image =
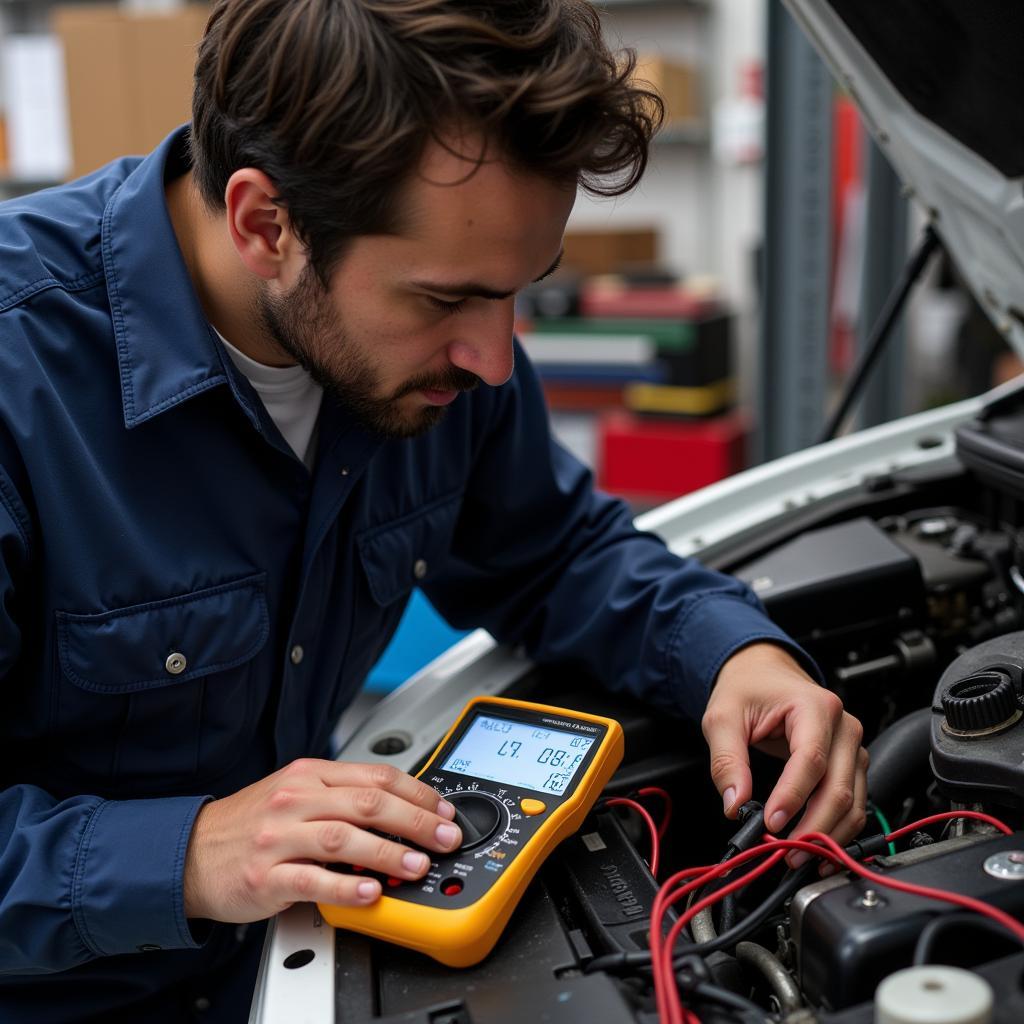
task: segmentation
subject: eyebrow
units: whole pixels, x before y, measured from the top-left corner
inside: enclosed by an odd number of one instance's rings
[[[498,291],[476,282],[467,282],[446,284],[421,281],[412,282],[413,287],[441,295],[455,297],[477,297],[492,300],[504,300],[514,295],[515,291]],[[551,266],[531,283],[538,283],[554,273],[560,266],[564,253],[563,248]]]

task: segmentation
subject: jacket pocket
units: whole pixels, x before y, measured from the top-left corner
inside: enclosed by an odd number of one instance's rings
[[[180,596],[96,614],[57,613],[59,657],[63,674],[81,689],[97,693],[122,694],[170,686],[237,667],[255,656],[266,642],[270,630],[265,591],[265,573],[256,575]]]
[[[462,492],[436,500],[410,514],[399,519],[361,532],[357,538],[357,547],[372,597],[381,606],[387,606],[408,595],[415,586],[429,581],[434,574],[442,569],[447,559],[462,500]]]
[[[57,652],[61,677],[56,704],[57,730],[62,737],[61,760],[86,790],[122,797],[169,792],[193,792],[231,767],[249,748],[261,701],[253,687],[262,685],[253,672],[270,632],[264,573],[180,595],[90,615],[57,611]]]

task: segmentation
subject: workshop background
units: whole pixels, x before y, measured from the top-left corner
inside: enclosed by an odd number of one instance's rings
[[[570,222],[561,271],[522,294],[518,307],[518,332],[544,380],[554,431],[595,473],[599,486],[626,499],[640,512],[764,461],[814,444],[923,225],[853,107],[777,0],[602,0],[598,5],[610,40],[638,50],[638,75],[663,94],[667,115],[644,180],[634,194],[610,201],[581,196]],[[170,0],[124,0],[122,4],[53,3],[48,0],[0,0],[0,199],[68,180],[123,154],[146,152],[188,116],[193,55],[209,8]],[[845,430],[868,426],[980,392],[1018,372],[1020,366],[942,260],[915,293]],[[394,641],[367,682],[370,694],[389,691],[459,638],[417,592]]]

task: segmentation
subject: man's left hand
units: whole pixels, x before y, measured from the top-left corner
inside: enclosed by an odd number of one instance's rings
[[[710,749],[712,778],[723,798],[726,816],[734,818],[740,806],[751,797],[752,783],[748,751],[751,746],[788,760],[765,806],[765,825],[775,834],[806,804],[806,810],[792,831],[794,837],[816,830],[830,835],[843,846],[851,841],[863,828],[866,815],[868,754],[861,745],[863,730],[859,721],[843,710],[842,702],[834,693],[817,685],[784,649],[771,643],[757,643],[739,650],[719,671],[701,725]],[[787,858],[791,866],[799,866],[808,856],[799,852]]]

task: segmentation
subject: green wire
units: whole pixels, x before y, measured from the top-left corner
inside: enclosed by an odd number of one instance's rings
[[[874,804],[868,803],[867,808],[876,818],[883,829],[885,835],[889,835],[893,831],[889,822],[881,810]],[[888,844],[891,855],[895,855],[896,851],[894,843],[890,842]]]

